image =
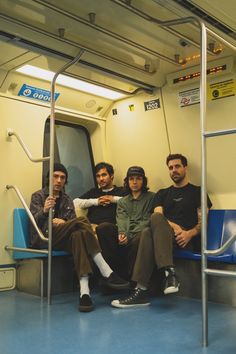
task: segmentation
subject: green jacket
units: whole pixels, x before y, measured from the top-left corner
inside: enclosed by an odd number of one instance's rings
[[[145,227],[149,226],[150,218],[152,211],[152,204],[155,193],[147,191],[143,193],[136,199],[130,194],[122,198],[118,202],[116,216],[117,223],[118,229],[119,234],[124,234],[130,239],[134,237],[136,233],[142,231]]]

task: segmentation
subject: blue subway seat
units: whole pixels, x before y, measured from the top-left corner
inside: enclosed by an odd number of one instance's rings
[[[13,214],[13,245],[14,247],[25,248],[31,248],[30,243],[29,232],[29,228],[30,220],[25,209],[21,208],[15,208]],[[38,258],[43,258],[47,257],[47,254],[34,253],[18,251],[13,251],[13,258],[15,259]],[[69,255],[69,253],[65,251],[53,251],[52,254],[54,256],[64,256]]]
[[[236,210],[210,210],[208,216],[207,241],[207,247],[210,251],[221,247],[232,235],[236,233]],[[236,241],[222,254],[217,256],[210,255],[207,257],[209,261],[212,261],[228,263],[236,263]],[[181,249],[174,249],[174,257],[187,259],[200,260],[201,258],[201,254],[187,250]]]

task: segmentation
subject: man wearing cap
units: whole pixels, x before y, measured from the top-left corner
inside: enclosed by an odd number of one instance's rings
[[[154,197],[154,193],[148,191],[147,183],[147,179],[143,168],[138,166],[133,166],[128,169],[126,177],[124,180],[124,187],[128,194],[118,201],[116,217],[117,225],[113,232],[108,235],[105,231],[99,239],[101,245],[103,254],[111,253],[108,261],[113,258],[113,264],[116,263],[116,268],[118,272],[129,279],[131,276],[136,256],[141,233],[145,232],[145,228],[149,225],[149,221],[152,209],[152,202]],[[103,238],[101,243],[101,238]]]
[[[85,217],[76,218],[74,206],[72,201],[68,195],[64,192],[64,187],[68,179],[68,173],[64,165],[55,162],[53,176],[53,195],[50,197],[48,186],[34,193],[31,199],[30,210],[43,234],[47,237],[48,233],[48,221],[49,209],[53,207],[52,234],[52,248],[55,250],[65,250],[72,253],[77,274],[80,285],[80,297],[79,310],[83,312],[88,312],[93,310],[93,304],[90,295],[88,280],[88,275],[92,273],[91,259],[94,261],[103,276],[107,286],[117,289],[127,288],[129,284],[114,273],[110,267],[105,261],[101,254],[100,247],[89,222]],[[30,234],[32,247],[47,248],[47,242],[41,240],[33,226],[31,224]]]
[[[174,183],[169,187],[158,191],[155,196],[153,203],[154,212],[151,217],[150,227],[145,236],[140,239],[139,247],[132,277],[133,281],[137,282],[136,290],[129,296],[125,298],[112,301],[112,306],[122,308],[145,306],[150,304],[147,294],[147,291],[152,272],[155,267],[163,270],[165,275],[164,288],[164,294],[169,294],[178,292],[179,288],[179,282],[176,276],[173,258],[173,247],[187,248],[199,251],[200,243],[201,219],[201,188],[190,183],[187,174],[187,158],[180,154],[171,154],[167,157],[166,162],[169,172],[171,178]],[[208,209],[212,205],[208,196]]]

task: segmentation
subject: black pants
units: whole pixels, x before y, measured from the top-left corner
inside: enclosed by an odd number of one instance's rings
[[[100,245],[102,250],[102,254],[104,258],[113,270],[119,274],[122,277],[126,279],[130,279],[132,274],[138,248],[140,236],[140,233],[137,233],[133,238],[129,240],[128,244],[123,246],[119,245],[118,240],[118,230],[117,226],[111,223],[105,222],[97,226],[96,231]]]

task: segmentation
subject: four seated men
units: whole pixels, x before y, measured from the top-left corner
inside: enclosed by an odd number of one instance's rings
[[[104,162],[97,164],[95,170],[98,187],[92,189],[74,201],[75,207],[88,208],[88,219],[84,217],[76,218],[73,202],[64,191],[64,187],[67,182],[68,176],[66,168],[61,164],[54,164],[53,185],[53,196],[48,196],[48,186],[32,194],[30,209],[40,229],[47,235],[49,209],[54,208],[52,244],[54,250],[67,250],[73,254],[74,262],[80,285],[80,297],[79,310],[86,312],[94,309],[90,294],[87,276],[92,273],[91,258],[96,264],[108,286],[114,289],[125,289],[129,287],[129,281],[123,280],[120,276],[133,281],[136,285],[135,289],[125,298],[112,301],[112,306],[122,308],[145,306],[150,304],[148,293],[149,282],[154,268],[163,269],[165,275],[164,294],[176,293],[179,288],[179,281],[176,276],[173,258],[173,248],[178,247],[199,250],[200,246],[201,214],[201,188],[190,183],[187,174],[187,158],[180,154],[173,154],[168,156],[166,161],[173,184],[167,188],[159,190],[156,194],[148,191],[147,180],[143,167],[133,166],[128,169],[124,184],[124,188],[113,186],[114,170],[112,166]],[[45,244],[39,237],[35,229],[31,225],[31,246],[45,248]],[[95,225],[99,243],[94,234],[91,224]],[[212,205],[208,196],[208,209]]]

